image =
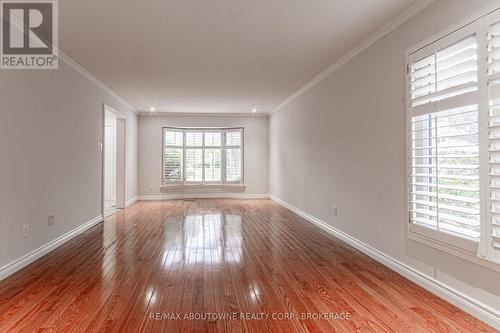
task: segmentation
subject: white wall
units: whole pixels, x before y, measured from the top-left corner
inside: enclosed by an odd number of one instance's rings
[[[0,171],[0,274],[4,266],[64,234],[101,215],[102,153],[97,150],[97,143],[102,140],[103,102],[127,116],[126,169],[126,195],[129,199],[137,196],[137,181],[138,171],[137,116],[132,109],[122,104],[72,67],[61,61],[59,70],[0,70],[0,150],[1,154]],[[30,224],[30,237],[22,238],[22,224]],[[48,214],[56,214],[56,225],[48,227]]]
[[[500,273],[491,270],[406,239],[405,188],[406,179],[405,162],[405,113],[404,50],[460,20],[490,1],[476,1],[442,0],[433,4],[314,86],[270,117],[270,190],[273,195],[410,266],[495,309],[500,312]],[[335,218],[332,213],[332,204],[337,204],[339,215]]]
[[[160,194],[162,162],[162,128],[170,126],[175,127],[244,127],[244,181],[247,187],[243,193],[247,195],[268,194],[269,159],[268,146],[268,118],[260,116],[227,116],[217,115],[213,116],[185,115],[151,116],[139,116],[139,192],[142,199],[148,195],[155,199]],[[199,194],[218,193],[225,192],[220,190],[183,191],[183,193],[191,193],[195,192]],[[149,189],[152,184],[152,190]]]

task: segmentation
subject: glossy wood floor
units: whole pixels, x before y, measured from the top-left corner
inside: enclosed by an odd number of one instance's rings
[[[269,200],[176,200],[174,201],[137,203],[77,237],[21,271],[0,283],[0,332],[48,331],[54,332],[308,332],[497,332],[490,327],[339,241],[327,236],[319,229]],[[178,316],[210,316],[193,320],[179,320]],[[224,320],[216,317],[231,316]]]

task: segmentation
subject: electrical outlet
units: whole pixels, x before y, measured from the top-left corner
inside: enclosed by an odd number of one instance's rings
[[[25,238],[29,237],[29,226],[30,225],[26,224],[22,226],[22,237]]]
[[[52,214],[48,216],[48,225],[51,226],[55,224],[55,215]]]
[[[153,185],[149,185],[149,191],[153,191],[154,186]]]
[[[338,216],[338,209],[336,205],[332,205],[333,215],[334,216]]]

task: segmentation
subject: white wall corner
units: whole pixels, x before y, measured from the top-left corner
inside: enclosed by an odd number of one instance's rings
[[[83,233],[89,229],[103,221],[103,216],[101,215],[87,222],[49,242],[35,250],[23,256],[0,268],[0,281],[4,279],[18,271],[27,266],[48,253],[67,242],[73,238]]]
[[[466,295],[442,282],[431,277],[382,252],[338,229],[288,203],[273,195],[270,195],[270,199],[287,209],[319,227],[331,235],[343,241],[405,277],[433,293],[455,305],[465,311],[494,327],[500,330],[500,310],[494,309],[483,303]]]

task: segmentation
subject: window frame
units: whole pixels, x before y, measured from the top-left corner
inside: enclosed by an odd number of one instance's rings
[[[181,129],[177,129],[171,128],[171,132],[181,132],[183,137],[183,145],[181,146],[171,145],[167,146],[175,149],[182,149],[182,171],[181,176],[182,180],[178,181],[172,181],[168,183],[171,185],[178,185],[183,184],[185,165],[185,136]],[[165,156],[167,145],[166,146],[165,139],[165,130],[162,130],[162,149],[161,170],[162,174],[161,177],[162,187],[164,183],[165,185]]]
[[[488,79],[486,71],[487,67],[486,34],[490,24],[500,22],[500,6],[496,4],[490,4],[466,19],[451,26],[412,47],[406,49],[404,54],[405,74],[405,127],[405,185],[406,229],[407,239],[413,240],[500,272],[500,261],[488,255],[491,239],[490,233],[489,190],[489,161],[488,146],[489,96],[487,84]],[[416,57],[424,55],[426,48],[440,46],[444,48],[471,34],[475,34],[478,42],[478,104],[479,145],[480,203],[480,236],[477,240],[443,230],[439,231],[410,222],[411,215],[411,167],[412,113],[410,86],[411,82],[410,67],[412,60],[412,56]]]
[[[411,223],[411,191],[412,187],[411,182],[411,173],[412,165],[411,161],[412,145],[412,123],[413,111],[411,103],[411,82],[410,67],[414,58],[417,61],[439,50],[447,47],[477,33],[477,28],[476,23],[445,35],[412,52],[407,52],[405,56],[406,72],[405,78],[406,102],[406,155],[406,201],[408,221],[408,231],[409,237],[418,239],[423,238],[431,242],[436,242],[452,246],[464,251],[472,253],[477,253],[478,249],[478,240],[446,230],[438,230],[425,226],[419,224]],[[481,208],[484,203],[484,186],[480,185],[480,190]],[[479,126],[479,149],[481,149],[482,141],[481,141],[485,134],[480,131],[483,126]],[[480,158],[480,175],[484,174],[484,164]],[[478,122],[481,123],[481,112],[479,112]],[[480,89],[479,78],[478,77],[478,92]],[[483,209],[481,209],[481,213],[480,219],[482,220]],[[478,72],[482,69],[479,64]],[[481,109],[481,105],[478,105],[478,109]],[[484,177],[479,181],[482,183]],[[477,34],[476,38],[480,38]]]
[[[213,130],[206,130],[202,131],[203,133],[203,142],[202,147],[203,151],[202,155],[203,161],[203,168],[202,175],[203,173],[202,180],[203,178],[202,185],[217,185],[224,184],[225,176],[225,160],[222,155],[223,155],[224,147],[223,138],[224,140],[224,132],[219,129],[215,129]],[[221,153],[221,180],[219,181],[206,181],[205,178],[205,157],[206,149],[220,149]],[[205,144],[205,133],[216,133],[221,133],[221,142],[220,146],[209,146],[207,147]]]
[[[168,127],[162,127],[162,145],[161,174],[161,189],[177,188],[202,187],[202,188],[231,186],[244,187],[244,127]],[[241,150],[241,181],[226,181],[226,132],[240,132],[241,138],[240,146],[234,146]],[[165,179],[165,152],[168,147],[177,148],[181,148],[183,152],[182,157],[182,181],[171,181],[167,182]],[[186,149],[202,149],[202,181],[190,181],[186,180]],[[206,149],[220,149],[221,153],[221,181],[205,181],[205,155]],[[183,136],[183,146],[167,146],[165,143],[165,134],[167,131],[174,132],[181,132]],[[221,146],[205,146],[205,133],[211,132],[221,133]],[[202,146],[188,146],[186,140],[186,134],[190,132],[202,132]]]
[[[236,132],[238,129],[230,129],[224,132],[222,139],[223,151],[222,149],[223,158],[222,156],[223,164],[223,172],[225,184],[233,185],[242,184],[244,183],[244,130],[245,129],[241,128],[240,144],[239,146],[227,145],[226,134],[228,132]],[[226,172],[227,171],[226,164],[227,157],[226,152],[227,154],[227,149],[235,149],[240,148],[241,164],[240,173],[241,181],[227,181]]]

